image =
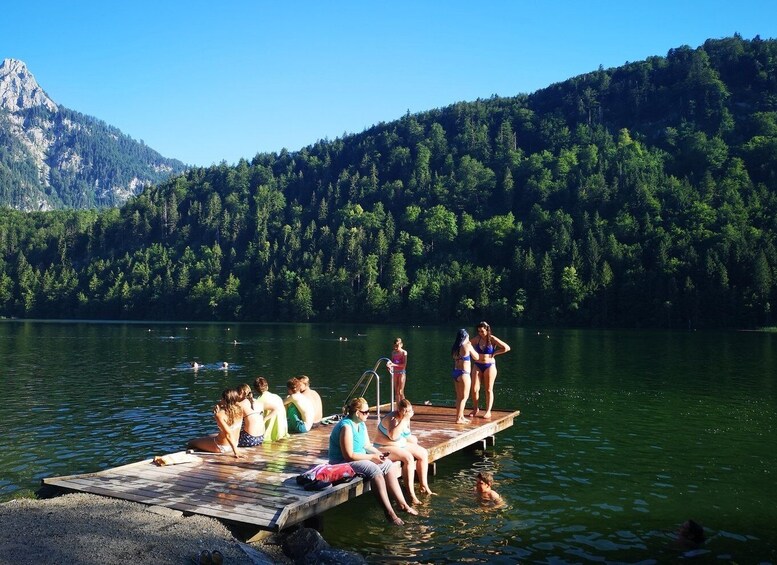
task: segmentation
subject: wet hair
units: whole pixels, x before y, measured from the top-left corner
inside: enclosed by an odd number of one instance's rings
[[[254,389],[258,392],[260,396],[269,389],[269,384],[266,378],[260,376],[254,379]]]
[[[697,545],[704,543],[705,539],[704,528],[697,522],[689,519],[681,525],[680,534],[683,538]]]
[[[459,353],[460,349],[465,341],[470,337],[466,329],[460,329],[457,333],[456,338],[453,344],[452,349],[452,356],[456,357]]]
[[[287,381],[287,390],[293,393],[299,392],[300,384],[299,378],[293,377]]]
[[[231,388],[223,390],[221,398],[222,408],[227,412],[227,421],[230,426],[239,418],[242,413],[242,411],[238,405],[238,403],[241,399],[241,394],[237,388]]]
[[[410,402],[410,401],[405,398],[402,398],[397,404],[397,410],[398,412],[402,412],[412,410],[412,406]]]
[[[482,482],[490,487],[492,486],[494,481],[492,473],[486,471],[482,471],[477,473],[476,479]]]
[[[360,407],[365,404],[369,407],[367,400],[362,397],[355,397],[349,402],[345,408],[349,417],[354,415],[357,411],[361,409]]]
[[[252,410],[254,409],[254,400],[252,392],[250,385],[243,383],[244,384],[238,385],[237,389],[243,399],[248,399]]]

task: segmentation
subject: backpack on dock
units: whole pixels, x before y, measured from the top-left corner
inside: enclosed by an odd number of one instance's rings
[[[356,475],[355,471],[349,463],[340,463],[338,464],[319,464],[302,474],[297,476],[296,481],[307,490],[323,490],[333,485],[348,482],[353,479]]]

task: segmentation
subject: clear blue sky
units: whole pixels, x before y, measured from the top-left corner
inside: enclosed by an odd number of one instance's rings
[[[0,58],[21,59],[56,103],[103,120],[162,153],[190,164],[207,166],[224,160],[228,163],[284,148],[294,151],[322,139],[331,139],[412,113],[447,106],[455,102],[528,93],[576,75],[658,55],[680,45],[699,46],[707,39],[739,34],[744,38],[777,38],[777,0],[655,0],[651,2],[612,1],[488,0],[480,2],[401,0],[381,2],[167,0],[120,2],[109,0],[26,0],[5,3],[0,11]]]

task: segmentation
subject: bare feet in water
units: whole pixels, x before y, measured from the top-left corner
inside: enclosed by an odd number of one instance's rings
[[[394,524],[395,525],[400,526],[404,525],[404,521],[395,514],[392,515],[394,516],[388,515],[387,516],[388,521]]]
[[[402,510],[412,515],[418,515],[418,511],[414,508],[413,507],[409,505],[403,508],[402,509]]]
[[[420,489],[421,493],[427,495],[434,495],[437,493],[435,493],[427,486],[421,486]]]

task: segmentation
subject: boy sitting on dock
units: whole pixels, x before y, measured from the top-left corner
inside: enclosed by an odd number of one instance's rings
[[[309,432],[312,427],[314,420],[314,408],[307,397],[304,396],[301,391],[301,385],[299,379],[293,377],[287,381],[287,387],[288,395],[284,402],[288,424],[289,432],[294,433],[304,433]]]

